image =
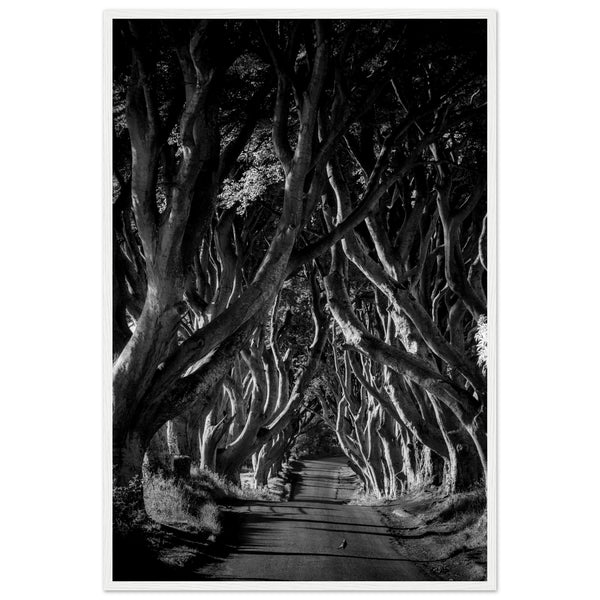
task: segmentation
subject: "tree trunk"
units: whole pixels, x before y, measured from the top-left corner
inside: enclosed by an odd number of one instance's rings
[[[152,438],[146,453],[146,458],[149,470],[153,472],[157,472],[162,471],[169,474],[172,470],[172,454],[170,451],[167,436],[167,424],[164,424]]]
[[[145,438],[134,432],[128,432],[124,434],[122,432],[118,439],[114,439],[113,444],[113,474],[115,482],[117,486],[126,486],[133,478],[142,476],[142,467],[145,453],[146,443]]]

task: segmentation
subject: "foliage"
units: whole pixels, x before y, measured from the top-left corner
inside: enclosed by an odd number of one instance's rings
[[[211,490],[211,494],[214,499],[220,501],[225,501],[234,499],[241,500],[276,500],[275,496],[269,492],[266,488],[256,489],[249,483],[242,482],[241,487],[233,483],[225,477],[208,469],[202,469],[198,467],[193,467],[192,472],[195,485],[206,487]]]
[[[487,501],[486,490],[484,485],[475,485],[470,490],[453,494],[435,506],[436,518],[443,522],[451,521],[455,522],[464,517],[479,517],[486,511]]]
[[[321,421],[318,421],[317,424],[308,431],[300,434],[295,443],[292,450],[292,454],[300,458],[307,456],[328,456],[341,453],[336,437],[334,432]]]
[[[131,479],[126,486],[121,486],[113,485],[113,493],[112,497],[113,507],[113,525],[115,530],[125,534],[130,531],[137,529],[147,521],[147,517],[144,511],[143,498],[143,489],[142,478],[138,476]]]
[[[487,373],[488,347],[488,323],[486,315],[482,315],[478,321],[475,336],[477,351],[477,355],[478,365],[482,367],[483,372]]]
[[[193,479],[186,481],[178,480],[158,474],[151,474],[144,483],[144,501],[149,516],[157,522],[173,525],[184,525],[191,529],[210,535],[218,535],[221,531],[218,508],[213,498],[210,488]]]
[[[250,207],[259,202],[269,205],[278,203],[283,181],[283,172],[280,164],[273,155],[270,148],[270,142],[263,131],[259,130],[249,143],[249,148],[240,157],[237,163],[234,176],[224,181],[219,196],[219,207],[225,209],[235,208],[237,214],[244,216]]]
[[[350,505],[365,506],[382,506],[386,504],[389,500],[389,498],[383,497],[379,494],[372,492],[366,492],[363,490],[359,490],[354,493],[352,498],[349,503]]]

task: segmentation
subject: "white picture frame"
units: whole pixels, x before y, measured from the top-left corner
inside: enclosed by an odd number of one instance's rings
[[[496,133],[497,129],[497,93],[496,12],[492,10],[403,10],[396,10],[201,10],[108,10],[104,12],[104,95],[103,242],[103,486],[104,555],[103,576],[104,590],[253,591],[383,591],[426,590],[437,591],[480,590],[497,590],[497,409],[496,405],[497,375],[496,349],[497,337],[497,201],[496,197],[497,179]],[[209,18],[240,19],[273,18],[311,18],[316,17],[357,19],[485,19],[487,23],[487,61],[488,107],[487,111],[488,193],[488,423],[488,543],[487,564],[488,579],[484,581],[435,581],[409,582],[322,581],[273,582],[243,581],[239,582],[201,581],[114,581],[112,577],[112,401],[111,393],[112,369],[111,349],[112,345],[112,273],[111,269],[112,239],[111,189],[112,185],[112,20],[128,18],[164,19]]]

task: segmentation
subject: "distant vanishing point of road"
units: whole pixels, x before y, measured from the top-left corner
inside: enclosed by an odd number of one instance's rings
[[[200,569],[196,573],[200,578],[212,580],[331,581],[414,581],[427,579],[424,574],[392,539],[376,510],[370,507],[345,504],[353,489],[351,483],[342,481],[341,469],[345,464],[345,457],[317,460],[306,460],[291,502],[253,502],[234,508],[240,526],[238,542],[227,556]],[[338,548],[344,538],[348,546],[343,550]]]

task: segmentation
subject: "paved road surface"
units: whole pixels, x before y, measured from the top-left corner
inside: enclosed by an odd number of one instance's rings
[[[352,506],[344,503],[354,489],[351,480],[343,478],[341,470],[346,460],[342,457],[320,460],[306,460],[292,502],[253,502],[234,509],[241,525],[239,543],[228,556],[197,571],[200,578],[220,580],[296,580],[304,581],[347,580],[382,581],[388,580],[405,581],[425,580],[424,575],[401,550],[389,535],[376,510],[370,507]],[[348,544],[345,550],[336,549],[344,537]]]

